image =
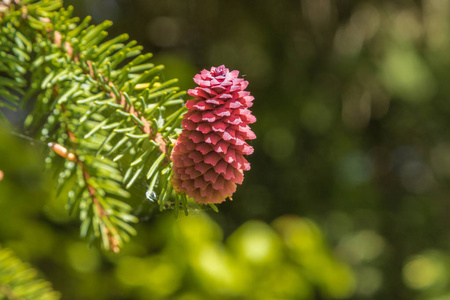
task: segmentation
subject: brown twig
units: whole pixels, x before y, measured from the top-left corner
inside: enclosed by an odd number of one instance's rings
[[[80,161],[76,153],[72,153],[76,158],[75,162],[79,165],[82,170],[83,178],[85,184],[88,190],[89,195],[93,202],[97,207],[99,214],[100,219],[103,219],[104,217],[108,217],[108,214],[101,204],[97,198],[95,188],[89,184],[90,175],[84,162]],[[105,224],[106,233],[110,246],[110,250],[117,254],[120,251],[119,242],[114,236],[111,232]],[[76,143],[76,138],[73,132],[66,130],[66,134],[67,133],[72,143]],[[63,106],[63,111],[65,110]]]

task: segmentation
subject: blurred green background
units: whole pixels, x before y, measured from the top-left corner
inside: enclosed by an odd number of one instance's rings
[[[181,89],[193,88],[192,77],[202,69],[224,64],[231,69],[238,69],[250,83],[249,89],[256,98],[252,110],[259,120],[252,127],[258,137],[252,144],[256,150],[249,160],[253,167],[231,201],[219,206],[220,212],[194,212],[189,217],[176,220],[169,213],[147,218],[145,202],[139,209],[141,222],[138,226],[138,236],[118,255],[104,254],[78,238],[78,222],[67,216],[63,200],[52,195],[52,174],[43,175],[42,147],[11,135],[12,129],[3,124],[0,133],[0,168],[5,174],[0,184],[0,242],[37,267],[67,299],[391,299],[450,300],[450,0],[379,0],[375,1],[291,0],[133,0],[65,1],[65,5],[73,4],[77,16],[92,15],[97,24],[105,19],[114,20],[111,37],[125,32],[155,55],[154,62],[166,65],[165,78],[179,78]]]

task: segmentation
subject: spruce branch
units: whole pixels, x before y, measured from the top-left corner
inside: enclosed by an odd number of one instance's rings
[[[81,223],[81,234],[92,241],[99,240],[104,248],[117,252],[135,231],[130,224],[138,220],[131,213],[132,208],[125,200],[131,196],[127,189],[139,180],[149,182],[147,194],[156,199],[161,210],[174,207],[176,215],[181,206],[187,214],[187,198],[174,192],[170,180],[172,173],[172,164],[170,158],[173,142],[179,134],[182,115],[185,110],[182,97],[185,93],[173,86],[177,80],[161,82],[158,75],[164,68],[150,63],[151,54],[141,54],[142,48],[133,41],[125,43],[129,38],[125,34],[104,42],[111,22],[107,21],[95,26],[90,24],[89,16],[80,22],[77,18],[72,17],[73,7],[63,8],[61,0],[2,0],[0,4],[0,105],[12,109],[18,109],[33,106],[26,119],[25,128],[27,133],[48,144],[50,149],[46,161],[48,165],[58,170],[57,188],[59,192],[70,189],[67,205],[70,211],[78,211]]]
[[[25,300],[23,299],[38,300],[47,300],[60,299],[60,294],[53,290],[50,283],[42,279],[40,279],[35,269],[31,268],[14,255],[14,254],[11,250],[0,246],[0,299]]]

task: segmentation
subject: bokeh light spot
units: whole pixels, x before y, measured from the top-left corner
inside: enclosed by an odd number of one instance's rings
[[[371,261],[378,257],[384,251],[385,247],[385,241],[379,234],[374,231],[370,230],[362,230],[342,239],[342,240],[338,246],[338,252],[349,261],[351,261],[355,264],[365,261],[366,262]]]
[[[438,281],[444,275],[445,271],[442,265],[431,258],[423,255],[420,255],[413,258],[404,266],[403,271],[403,277],[404,281],[410,288],[417,289],[427,289]]]
[[[381,66],[381,78],[387,88],[395,95],[406,101],[415,102],[420,102],[429,100],[435,94],[435,81],[431,72],[428,66],[415,50],[415,49],[408,45],[398,46],[393,44],[387,51],[384,61]]]
[[[276,260],[280,254],[280,242],[274,231],[269,226],[264,223],[256,221],[250,221],[246,223],[230,236],[229,240],[230,246],[235,251],[237,255],[252,263],[259,264],[267,263]]]

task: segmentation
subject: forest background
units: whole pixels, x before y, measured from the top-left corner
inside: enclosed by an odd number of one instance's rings
[[[222,64],[240,71],[250,83],[248,87],[255,99],[252,111],[259,121],[251,126],[258,138],[251,142],[256,151],[249,159],[253,167],[231,201],[219,205],[219,214],[211,210],[192,211],[189,217],[174,218],[170,212],[161,214],[151,212],[144,194],[147,186],[136,187],[134,193],[142,193],[142,203],[135,211],[139,218],[138,235],[118,254],[106,254],[79,238],[79,222],[64,209],[65,201],[53,194],[54,179],[50,171],[44,176],[40,147],[11,133],[21,131],[22,114],[9,114],[14,126],[0,123],[0,169],[5,173],[0,185],[0,242],[39,270],[66,299],[450,299],[450,70],[450,0],[399,1],[263,0],[258,1],[220,0],[135,0],[64,1],[65,6],[74,5],[76,16],[91,15],[95,23],[111,19],[110,38],[126,32],[149,52],[154,53],[153,63],[165,64],[165,79],[178,78],[181,89],[194,88],[192,77],[202,69]]]

